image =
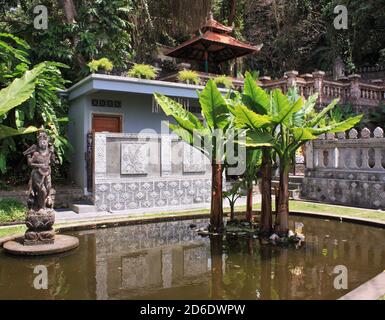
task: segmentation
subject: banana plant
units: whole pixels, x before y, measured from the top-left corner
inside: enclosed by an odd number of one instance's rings
[[[167,123],[170,129],[188,143],[196,148],[208,157],[211,161],[212,173],[211,196],[211,205],[210,232],[221,232],[223,228],[222,178],[224,158],[224,147],[226,143],[226,132],[231,129],[231,119],[226,102],[213,80],[209,80],[201,93],[199,93],[199,101],[201,108],[203,117],[205,121],[201,122],[197,117],[190,112],[184,109],[182,105],[163,95],[155,94],[155,99],[167,116],[172,116],[177,124]]]
[[[268,236],[271,234],[273,221],[272,220],[272,204],[271,185],[272,167],[271,148],[264,146],[266,147],[262,147],[262,160],[260,165],[261,177],[261,208],[260,231],[260,236]],[[269,110],[270,102],[270,95],[257,85],[255,76],[252,73],[246,72],[244,84],[244,89],[242,93],[242,100],[243,104],[256,113],[260,115],[267,115]],[[272,131],[273,129],[272,122],[267,123],[264,121],[261,125],[255,126],[255,121],[253,125],[254,131],[256,133],[268,135],[272,140]],[[238,123],[241,127],[248,126],[246,122],[241,118]],[[242,113],[245,112],[244,108],[238,108]],[[247,117],[247,111],[243,116]]]
[[[253,209],[252,211],[253,203],[253,187],[254,183],[258,178],[258,173],[262,163],[262,153],[260,149],[253,149],[249,148],[246,152],[246,169],[243,177],[246,193],[246,220],[252,222],[252,217]]]
[[[315,110],[317,95],[312,95],[307,101],[302,97],[298,96],[295,90],[289,90],[287,96],[278,89],[273,90],[269,95],[259,87],[254,96],[254,110],[243,105],[239,105],[234,108],[235,121],[240,125],[249,129],[247,144],[250,147],[260,147],[261,138],[265,140],[267,136],[270,136],[270,146],[279,158],[279,171],[280,179],[278,201],[278,205],[276,209],[276,217],[274,227],[274,231],[281,236],[287,235],[288,229],[289,199],[289,172],[296,150],[308,141],[316,139],[320,135],[324,133],[334,133],[348,130],[361,121],[362,114],[337,123],[331,123],[327,117],[328,112],[334,108],[338,101],[338,98],[318,113]],[[268,102],[266,105],[266,96],[269,96]]]
[[[26,71],[24,75],[20,78],[15,79],[10,85],[0,91],[0,117],[6,116],[9,111],[18,106],[30,98],[34,91],[35,91],[36,81],[39,76],[44,70],[46,66],[45,63],[41,63],[33,69],[29,71]],[[19,128],[17,129],[0,124],[0,140],[12,136],[26,134],[34,132],[38,130],[36,127],[32,126],[25,128]]]

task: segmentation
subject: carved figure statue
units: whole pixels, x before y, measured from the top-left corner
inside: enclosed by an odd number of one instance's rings
[[[47,133],[43,130],[39,130],[37,136],[38,144],[32,146],[22,154],[27,155],[27,161],[32,170],[29,182],[29,194],[27,204],[29,209],[26,218],[26,224],[28,229],[25,235],[25,239],[24,244],[31,245],[31,244],[54,243],[54,232],[52,228],[55,218],[53,207],[53,190],[51,182],[51,163],[55,163],[55,155],[53,145],[49,143],[49,139]]]

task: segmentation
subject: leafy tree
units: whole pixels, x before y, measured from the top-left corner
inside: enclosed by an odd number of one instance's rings
[[[259,170],[261,166],[262,162],[262,153],[260,149],[248,148],[246,151],[246,169],[243,177],[246,193],[246,220],[252,222],[252,217],[253,209],[252,211],[253,203],[253,190],[254,182],[256,182],[258,177]]]
[[[23,166],[19,167],[17,165],[23,163],[23,157],[20,151],[24,148],[26,144],[30,144],[30,137],[26,136],[22,138],[14,137],[16,132],[25,130],[23,128],[32,126],[37,127],[44,126],[51,138],[55,146],[59,160],[63,163],[66,153],[70,147],[65,135],[66,113],[67,110],[60,97],[58,91],[62,90],[67,82],[63,79],[59,68],[67,68],[63,64],[52,62],[46,62],[37,66],[36,76],[33,81],[33,88],[32,92],[26,91],[29,95],[26,99],[21,101],[11,109],[6,110],[0,117],[0,122],[2,126],[4,135],[0,142],[1,154],[0,170],[5,174],[7,167],[7,162],[14,162],[13,168],[18,168],[18,170],[9,173],[14,176],[18,173],[24,179]],[[25,75],[30,74],[31,64],[29,57],[29,45],[24,41],[17,37],[7,34],[0,34],[0,46],[5,49],[0,52],[0,88],[16,88],[10,84]],[[20,99],[23,95],[19,94],[16,96]],[[14,89],[9,93],[15,93]],[[5,131],[5,127],[9,128]]]
[[[318,113],[315,110],[317,95],[312,96],[307,100],[299,97],[295,89],[290,89],[286,96],[277,88],[269,95],[260,88],[258,90],[259,96],[254,101],[260,101],[259,106],[263,105],[267,107],[259,110],[263,112],[258,113],[250,109],[243,105],[239,105],[235,110],[236,121],[249,129],[247,145],[251,147],[260,147],[262,139],[265,142],[270,134],[270,140],[269,144],[279,158],[279,171],[280,179],[277,212],[274,229],[280,235],[286,235],[288,231],[289,197],[289,173],[296,150],[300,148],[303,144],[310,140],[316,139],[320,134],[346,131],[358,123],[361,119],[362,115],[356,116],[340,122],[330,122],[327,115],[335,106],[339,100],[334,100],[331,104]],[[271,134],[261,129],[272,127]],[[269,97],[268,103],[266,105],[266,97]]]
[[[230,205],[230,219],[231,221],[235,219],[235,204],[238,199],[244,195],[244,193],[243,189],[244,183],[245,182],[240,179],[234,182],[233,182],[230,189],[223,192],[223,197],[227,199]]]
[[[248,112],[251,110],[260,115],[266,116],[268,113],[270,98],[268,94],[262,89],[258,87],[254,76],[252,73],[246,72],[244,84],[244,89],[241,95],[240,104],[234,109],[236,116],[236,126],[243,128],[248,128],[252,127],[254,131],[252,134],[255,142],[255,134],[259,134],[258,138],[263,138],[269,143],[275,126],[265,117],[254,117]],[[272,228],[272,210],[271,201],[272,203],[271,186],[272,164],[271,151],[268,144],[262,147],[262,157],[260,165],[261,177],[262,214],[261,216],[260,231],[261,235],[270,235]],[[259,147],[260,145],[253,144],[253,147]]]
[[[18,106],[30,98],[31,94],[35,91],[36,81],[39,75],[43,72],[45,65],[41,64],[30,71],[25,72],[23,77],[16,79],[8,86],[0,91],[0,117],[6,115],[9,111]],[[27,128],[17,128],[17,129],[0,124],[0,139],[8,138],[8,137],[20,135],[34,132],[38,130],[36,127],[30,126]],[[6,159],[3,159],[4,154],[2,152],[0,155],[0,163],[4,163]],[[4,166],[0,166],[0,168]]]
[[[173,100],[159,94],[155,94],[156,99],[166,115],[173,117],[177,124],[168,124],[171,130],[181,137],[185,141],[199,150],[211,160],[212,173],[210,230],[213,232],[221,232],[223,228],[222,175],[224,167],[225,155],[224,149],[232,129],[231,124],[231,119],[226,101],[218,89],[213,80],[209,80],[203,90],[199,95],[199,101],[202,111],[204,122],[202,122],[195,116]]]
[[[84,0],[47,0],[43,1],[37,0],[19,0],[20,5],[10,10],[12,3],[0,21],[0,28],[25,39],[31,46],[31,56],[34,61],[55,60],[69,65],[71,68],[66,71],[66,77],[75,80],[84,76],[88,71],[85,62],[104,57],[110,59],[117,68],[125,68],[132,57],[132,15],[134,11],[132,0],[102,0],[98,1]],[[35,30],[33,23],[33,8],[41,3],[48,8],[49,15],[48,30]]]

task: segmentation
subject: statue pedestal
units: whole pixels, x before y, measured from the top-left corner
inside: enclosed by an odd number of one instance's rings
[[[49,244],[45,243],[44,244],[24,245],[24,239],[22,238],[4,243],[3,248],[8,253],[15,255],[29,256],[48,255],[62,253],[76,248],[79,246],[79,242],[78,238],[70,236],[64,235],[56,235],[53,243]]]
[[[25,222],[28,229],[25,234],[24,241],[24,245],[32,245],[49,244],[53,244],[55,239],[55,232],[53,227],[55,220],[55,214],[53,210],[41,209],[39,211],[29,210],[27,213]]]

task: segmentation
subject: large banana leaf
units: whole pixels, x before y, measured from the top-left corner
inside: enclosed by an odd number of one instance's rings
[[[270,96],[261,88],[257,84],[255,80],[252,75],[247,71],[244,82],[244,89],[242,99],[244,104],[252,110],[260,114],[267,114],[269,109],[270,101]]]
[[[309,121],[308,125],[309,127],[313,127],[319,123],[322,119],[324,119],[328,112],[334,108],[337,104],[339,101],[339,99],[334,99],[330,104],[314,117],[313,119]]]
[[[154,95],[157,102],[160,106],[167,116],[173,116],[177,122],[181,124],[183,127],[187,127],[192,130],[195,129],[203,129],[204,127],[198,118],[190,112],[186,110],[183,106],[172,99],[162,95],[155,93]]]
[[[331,133],[344,132],[350,129],[360,122],[363,116],[364,115],[358,115],[358,116],[350,118],[344,121],[319,128],[293,128],[292,130],[294,139],[298,142],[312,140],[316,139],[320,135],[324,133]]]
[[[26,134],[32,133],[37,131],[39,129],[33,126],[30,126],[26,128],[22,128],[16,129],[6,126],[2,125],[0,125],[0,139],[3,139],[8,137]]]
[[[292,115],[297,112],[300,111],[303,106],[303,100],[300,96],[297,101],[293,103],[289,101],[288,97],[285,96],[281,91],[276,89],[272,94],[273,104],[276,106],[277,114],[274,115],[272,119],[276,124],[280,124],[289,125],[292,119]]]
[[[227,127],[229,123],[229,111],[226,105],[225,100],[221,93],[218,89],[214,81],[210,79],[207,83],[203,91],[199,95],[199,101],[202,109],[202,113],[205,119],[208,126],[212,129],[223,129]]]
[[[353,117],[341,122],[329,125],[324,127],[318,128],[314,128],[308,129],[314,134],[319,135],[325,133],[333,133],[344,132],[350,129],[360,122],[363,116],[364,115],[359,115],[354,117]]]
[[[0,115],[4,114],[11,110],[30,98],[35,89],[35,82],[38,76],[44,71],[45,66],[44,62],[33,69],[27,72],[20,78],[14,80],[9,86],[5,88],[0,91]]]
[[[261,115],[254,112],[244,105],[240,104],[239,104],[234,107],[235,122],[236,126],[242,128],[247,127],[255,129],[258,129],[266,125],[271,124],[271,119],[269,116],[265,115]]]
[[[247,147],[255,148],[266,147],[273,147],[275,142],[273,136],[268,133],[264,132],[250,131],[247,134],[246,138],[246,142],[240,141],[237,142],[242,145],[244,144]]]

